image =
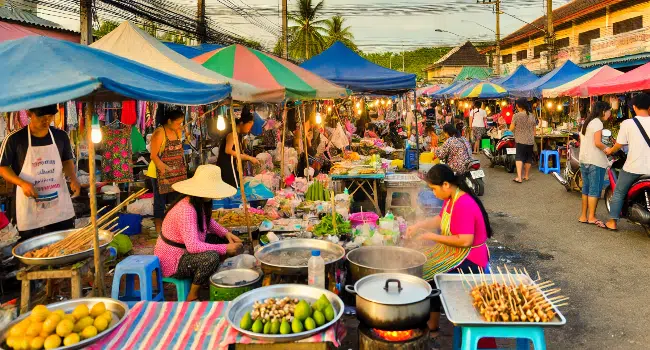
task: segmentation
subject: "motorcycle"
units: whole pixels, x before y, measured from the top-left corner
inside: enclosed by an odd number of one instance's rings
[[[480,169],[481,166],[480,161],[475,159],[469,163],[467,172],[462,175],[466,183],[476,196],[483,196],[485,188],[485,185],[483,179],[485,176],[484,170]]]
[[[516,168],[515,158],[516,152],[514,134],[509,131],[505,131],[503,136],[497,143],[494,154],[490,149],[485,148],[482,150],[484,154],[490,161],[490,166],[491,168],[497,165],[504,166],[509,173],[513,173]]]
[[[570,192],[575,189],[580,192],[583,185],[579,159],[580,148],[579,133],[573,133],[570,141],[567,147],[567,164],[562,174],[554,172],[552,173],[556,180],[565,187],[566,191]]]

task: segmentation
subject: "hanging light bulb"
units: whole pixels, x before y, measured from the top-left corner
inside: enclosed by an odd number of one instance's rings
[[[361,109],[358,109],[357,112],[358,115],[361,115],[362,113]]]
[[[505,107],[507,105],[507,101],[505,100],[504,99],[501,103],[501,106]]]
[[[402,113],[403,116],[406,116],[407,114],[408,113],[404,110]]]
[[[221,114],[218,115],[217,124],[217,128],[220,132],[221,131],[225,130],[226,127],[225,120],[224,116]]]
[[[379,106],[379,102],[380,103],[378,99],[376,100],[375,101],[375,105],[376,107]]]
[[[389,99],[387,102],[388,105],[391,105],[392,104],[392,100]]]
[[[452,98],[450,101],[451,104],[454,104],[454,100]]]
[[[550,109],[553,107],[553,104],[550,100],[547,104],[547,108]]]
[[[329,114],[332,110],[332,107],[330,106],[328,106],[327,111]]]
[[[316,114],[315,120],[317,124],[321,124],[322,120],[321,114],[322,113],[318,112]]]
[[[91,131],[91,141],[94,143],[98,143],[102,141],[102,134],[98,119],[98,117],[95,113],[92,118]]]
[[[357,102],[356,104],[356,108],[359,109],[360,107],[360,102]]]
[[[464,106],[465,108],[469,108],[469,104],[466,102],[465,101]]]
[[[562,104],[558,104],[557,107],[557,111],[561,111],[563,110],[563,106]]]

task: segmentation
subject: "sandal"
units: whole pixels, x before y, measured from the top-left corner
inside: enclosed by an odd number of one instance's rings
[[[598,220],[597,220],[593,222],[587,222],[588,224],[592,224],[600,228],[604,229],[608,228],[602,221]]]
[[[523,182],[521,180],[517,180],[516,178],[512,180],[513,182],[521,184]]]
[[[584,221],[578,220],[579,223],[586,224],[591,224],[587,221]]]

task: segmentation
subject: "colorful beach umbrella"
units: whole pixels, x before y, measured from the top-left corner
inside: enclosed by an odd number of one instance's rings
[[[196,62],[201,64],[206,68],[229,78],[236,79],[267,91],[274,91],[275,100],[292,99],[300,100],[319,99],[330,99],[346,97],[349,93],[346,89],[330,82],[286,60],[240,45],[232,45],[192,58]]]
[[[506,89],[499,85],[492,83],[486,82],[482,82],[472,86],[471,86],[462,91],[459,95],[460,98],[479,98],[483,99],[500,98],[507,96],[508,93]]]

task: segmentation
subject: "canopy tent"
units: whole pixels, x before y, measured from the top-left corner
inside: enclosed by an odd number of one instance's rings
[[[202,44],[194,46],[190,46],[169,42],[163,42],[163,44],[171,49],[176,52],[189,59],[196,57],[204,53],[216,50],[224,46],[217,44]]]
[[[140,63],[170,74],[191,80],[209,84],[219,84],[230,83],[232,87],[232,99],[243,101],[274,101],[281,100],[281,92],[277,89],[263,89],[226,77],[209,70],[177,53],[158,40],[130,22],[125,21],[118,27],[90,46]]]
[[[588,72],[579,67],[569,60],[565,62],[562,66],[556,68],[544,76],[529,84],[516,88],[509,89],[510,95],[517,97],[525,97],[530,98],[535,97],[542,98],[542,90],[554,88],[578,78]]]
[[[457,75],[453,81],[462,81],[474,79],[484,80],[488,78],[492,75],[492,68],[488,67],[484,67],[465,66],[461,70]]]
[[[502,78],[498,78],[492,81],[492,82],[501,86],[507,89],[515,89],[529,84],[540,78],[534,74],[527,69],[524,65],[520,65],[511,75]]]
[[[54,29],[32,27],[15,23],[5,22],[0,19],[0,42],[22,38],[28,36],[41,35],[68,41],[78,43],[80,38],[80,34],[69,31],[61,31]]]
[[[505,97],[508,94],[506,89],[499,85],[487,82],[482,82],[472,86],[470,86],[461,91],[458,98],[470,98],[489,99],[493,99]]]
[[[105,98],[132,99],[190,105],[213,103],[229,96],[232,87],[224,84],[208,84],[192,81],[162,72],[136,62],[99,50],[73,43],[41,36],[31,36],[24,38],[0,43],[0,61],[3,65],[0,76],[0,111],[14,111],[38,107],[80,98],[95,93]]]
[[[420,96],[428,96],[436,92],[441,90],[447,86],[435,84],[437,85],[432,85],[423,87],[417,90],[417,95]]]
[[[264,90],[273,90],[280,91],[279,97],[291,99],[327,99],[342,98],[348,96],[348,91],[290,62],[241,45],[236,44],[204,54],[193,59],[205,67],[222,75],[245,82]]]
[[[636,91],[650,90],[650,62],[644,65],[619,76],[614,80],[603,82],[604,81],[589,84],[585,87],[585,91],[589,96],[594,95],[619,94]]]
[[[448,86],[437,91],[428,95],[431,97],[436,98],[444,98],[447,91],[452,89],[457,86],[462,84],[465,83],[460,81],[458,82],[454,82],[452,83]]]
[[[471,79],[473,80],[469,80],[463,81],[451,88],[444,92],[444,97],[448,97],[446,98],[452,97],[457,98],[461,92],[470,87],[474,87],[475,86],[481,82],[479,79]]]
[[[339,85],[347,88],[355,92],[397,92],[416,88],[416,75],[400,72],[383,67],[369,61],[362,57],[339,41],[337,41],[325,51],[301,64],[300,66],[314,73]]]
[[[553,98],[561,96],[584,97],[589,97],[586,90],[586,87],[591,84],[601,83],[607,81],[611,81],[624,73],[608,66],[603,66],[580,77],[557,87],[552,89],[544,89],[542,93],[544,98]]]

